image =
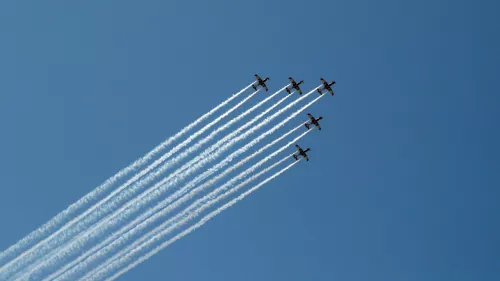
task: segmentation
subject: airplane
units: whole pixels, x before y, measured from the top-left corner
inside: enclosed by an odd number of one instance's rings
[[[306,153],[311,150],[308,148],[304,150],[298,145],[296,145],[298,152],[293,154],[294,159],[297,161],[299,160],[299,156],[301,156],[307,160],[305,161],[309,161],[309,159]]]
[[[307,113],[308,117],[309,117],[310,121],[305,123],[305,127],[309,130],[311,128],[311,124],[312,125],[316,126],[320,131],[321,129],[321,127],[318,121],[322,120],[324,118],[320,116],[321,117],[316,118],[312,115],[309,113]]]
[[[255,78],[257,79],[257,83],[253,84],[252,87],[255,90],[257,90],[257,87],[261,86],[263,88],[267,91],[268,91],[268,89],[265,83],[266,82],[271,79],[269,78],[262,79],[258,76],[260,75],[255,74]]]
[[[337,82],[333,81],[330,83],[329,83],[322,78],[320,79],[323,85],[322,87],[317,90],[320,94],[321,95],[324,90],[328,90],[331,94],[333,97],[334,93],[331,87],[333,85]]]
[[[297,83],[292,77],[289,77],[289,79],[291,83],[292,84],[290,88],[288,87],[287,86],[286,91],[289,93],[287,94],[291,94],[291,91],[294,89],[298,91],[301,96],[302,92],[299,86],[299,85],[303,83],[305,81],[301,80],[301,81]]]

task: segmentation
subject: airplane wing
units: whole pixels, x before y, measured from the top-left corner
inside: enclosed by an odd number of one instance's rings
[[[317,124],[318,130],[321,130],[321,127],[319,123]]]
[[[259,75],[255,74],[255,78],[260,82],[258,83],[262,82],[262,80]]]
[[[293,86],[294,85],[296,84],[295,80],[291,77],[289,77],[289,79]]]
[[[302,95],[302,90],[300,88],[298,89],[299,95]]]
[[[307,161],[309,161],[309,158],[306,154],[304,157],[306,160]]]
[[[334,94],[334,93],[332,89],[330,88],[332,87],[328,88],[328,90],[333,96]]]
[[[327,84],[327,82],[322,78],[320,78],[320,79],[323,84]],[[256,74],[256,76],[257,76],[257,75]]]
[[[309,113],[307,113],[308,116],[311,121],[315,121],[315,118]]]
[[[264,83],[263,88],[266,90],[264,91],[268,91],[268,88]]]
[[[298,151],[299,156],[301,153],[302,155],[303,150],[302,149],[299,145],[296,145],[296,147]]]

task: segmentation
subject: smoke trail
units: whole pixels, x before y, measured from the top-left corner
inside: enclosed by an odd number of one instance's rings
[[[50,267],[55,265],[60,261],[64,259],[73,252],[77,252],[80,248],[89,243],[94,239],[104,233],[108,232],[109,229],[115,227],[127,219],[126,218],[140,210],[144,206],[146,206],[158,197],[170,187],[201,167],[208,162],[216,158],[235,143],[244,138],[261,127],[266,124],[299,101],[303,98],[315,91],[315,88],[311,92],[288,105],[253,128],[219,148],[216,153],[209,155],[201,161],[195,164],[191,162],[184,165],[190,168],[183,174],[179,175],[176,179],[169,181],[168,180],[172,175],[168,177],[166,181],[161,181],[147,191],[128,203],[110,217],[103,220],[91,229],[86,237],[78,237],[73,240],[77,240],[63,247],[65,248],[52,259],[44,261],[45,267]],[[291,115],[276,126],[252,142],[253,145],[283,125],[318,100],[320,96],[303,107]],[[93,234],[91,231],[101,228]],[[39,266],[31,271],[35,271],[41,267]],[[149,195],[149,191],[154,192],[152,195]],[[143,200],[139,204],[137,200]],[[118,215],[118,219],[112,220]],[[216,143],[215,148],[220,146]],[[196,158],[191,161],[196,162]]]
[[[291,96],[287,95],[279,101],[244,125],[222,139],[198,156],[182,166],[160,182],[140,195],[140,198],[128,203],[124,206],[122,206],[118,212],[124,210],[136,201],[154,191],[158,195],[162,194],[158,191],[154,190],[172,179],[177,179],[176,183],[190,174],[185,173],[181,179],[178,179],[180,173],[196,164],[199,160],[204,158],[216,149],[220,150],[220,146],[237,135],[244,129],[248,128],[270,111]],[[108,203],[108,205],[96,210],[96,212],[82,221],[77,223],[75,227],[66,231],[65,236],[70,238],[79,233],[85,230],[81,235],[89,232],[88,228],[97,220],[104,215],[111,212],[114,208],[118,207],[119,203],[128,200],[142,185],[142,181],[137,185],[135,185],[121,193]],[[42,249],[49,250],[63,243],[54,239],[47,244],[42,246]],[[91,229],[92,230],[100,226],[109,220],[102,220],[98,224]],[[39,267],[36,263],[37,268],[33,269],[23,270],[25,276],[26,275]],[[161,192],[167,191],[174,184],[171,184]],[[43,260],[42,262],[46,263],[51,258]],[[19,266],[15,267],[16,272],[21,267]],[[245,137],[249,135],[247,131]],[[227,151],[228,146],[224,146]],[[196,166],[201,168],[201,164]],[[241,135],[239,139],[243,139]],[[66,247],[70,244],[63,246]],[[223,152],[222,150],[219,154]]]
[[[266,98],[257,104],[229,122],[223,126],[214,131],[208,136],[201,141],[196,144],[195,146],[203,143],[212,138],[220,131],[221,131],[228,127],[232,124],[239,121],[240,120],[255,110],[274,97],[285,89],[288,85]],[[54,275],[58,273],[57,272],[50,276],[48,277],[56,276]],[[187,149],[191,150],[194,146]],[[70,265],[68,265],[64,268],[66,268]],[[59,273],[62,269],[58,271]]]
[[[217,215],[242,200],[247,196],[258,189],[265,184],[283,173],[299,162],[300,160],[292,163],[242,194],[234,199],[208,214],[195,224],[177,235],[151,250],[150,252],[145,255],[140,257],[134,262],[130,264],[112,276],[106,279],[106,281],[110,281],[114,280],[128,271],[157,253],[163,249],[197,229]],[[143,248],[136,248],[116,262],[117,264],[108,269],[97,273],[99,274],[88,280],[98,280],[109,272],[119,268],[120,267],[133,259],[133,255],[141,250]],[[159,241],[163,238],[161,233],[151,239],[153,244],[155,241]],[[229,192],[235,189],[231,189]]]
[[[248,89],[255,82],[253,82],[237,93],[233,95],[205,114],[159,145],[147,154],[121,170],[102,184],[70,206],[43,225],[32,232],[4,251],[0,253],[0,272],[3,266],[8,260],[13,258],[20,253],[33,244],[39,239],[48,235],[52,232],[83,207],[89,203],[98,199],[102,194],[107,192],[116,182],[144,165],[172,143],[219,110]]]
[[[132,183],[148,173],[174,154],[187,145],[214,125],[220,121],[242,105],[255,95],[259,90],[254,92],[241,101],[211,122],[190,136],[184,141],[176,146],[167,153],[155,161],[145,169],[140,172],[109,194],[103,199],[69,222],[48,237],[39,242],[30,249],[24,252],[15,259],[3,266],[7,268],[18,260],[27,256],[25,260],[20,262],[21,263],[17,268],[26,266],[30,262],[37,258],[42,256],[48,252],[45,252],[54,248],[46,247],[46,251],[37,250],[42,245],[70,227],[82,218],[86,216],[116,195],[127,187]],[[220,132],[222,130],[218,130],[215,134],[211,134],[210,137],[214,137],[216,133]],[[30,253],[36,251],[36,255]],[[72,237],[64,236],[68,239]],[[187,156],[187,154],[183,154],[182,156]],[[60,244],[65,241],[59,241]],[[233,123],[229,122],[230,126]],[[168,167],[174,164],[172,163]],[[152,180],[153,178],[148,179]],[[229,126],[223,127],[225,128]]]
[[[74,261],[50,276],[55,276],[73,266],[89,256],[103,246],[120,237],[122,240],[123,234],[127,232],[133,228],[133,233],[126,235],[130,236],[139,233],[149,226],[149,223],[157,219],[157,218],[166,216],[172,210],[182,205],[204,189],[212,185],[222,178],[243,165],[264,151],[285,138],[298,129],[302,127],[303,123],[286,133],[239,162],[204,184],[198,187],[171,205],[169,205],[170,201],[166,199],[162,202],[139,217],[99,244],[79,257]],[[59,278],[63,279],[67,276],[75,273],[80,269],[88,267],[89,264],[100,257],[104,256],[108,253],[99,252],[98,256],[93,256],[88,260],[78,265],[78,267],[73,269]],[[228,186],[243,178],[261,166],[265,161],[261,161],[243,173],[232,179]],[[310,131],[306,131],[300,136],[291,142],[290,144],[297,141]],[[208,171],[213,171],[215,167],[208,169]],[[148,219],[139,225],[136,225],[146,219]],[[268,160],[273,156],[265,158]],[[228,156],[228,158],[232,158],[234,156]],[[46,280],[50,280],[50,278],[46,278]],[[148,218],[154,215],[154,217]]]
[[[87,231],[87,236],[82,234],[77,237],[53,257],[45,261],[40,265],[30,271],[25,273],[24,276],[36,271],[42,272],[44,268],[49,268],[55,265],[60,261],[64,260],[69,255],[76,252],[82,247],[98,237],[103,233],[106,233],[109,229],[118,225],[128,217],[136,212],[160,196],[172,186],[183,180],[188,176],[202,167],[207,163],[215,159],[237,142],[247,137],[261,127],[265,125],[301,100],[315,91],[318,87],[307,94],[294,101],[243,134],[233,139],[220,148],[219,142],[207,150],[211,152],[217,148],[219,149],[214,153],[203,157],[206,151],[189,162],[165,179],[156,184],[138,197],[128,203],[108,217],[97,224]],[[298,111],[293,114],[282,123],[283,125],[306,108],[318,100],[320,96]],[[185,169],[184,173],[177,175],[177,171]],[[113,220],[116,216],[120,216],[119,219]],[[203,159],[198,163],[198,158]],[[95,232],[91,232],[95,229],[99,229]],[[151,196],[148,194],[154,192]],[[136,201],[143,200],[140,202]]]
[[[197,200],[188,207],[153,230],[146,234],[140,239],[121,251],[115,255],[105,263],[99,266],[98,269],[92,270],[95,272],[104,267],[117,257],[127,253],[132,250],[149,237],[153,236],[167,228],[169,228],[171,232],[183,224],[174,222],[187,214],[188,214],[210,199],[214,199],[219,194],[229,188],[237,182],[252,173],[265,163],[305,136],[309,131],[307,131],[302,134],[279,149],[230,180],[223,185],[206,195],[202,198]],[[129,239],[147,227],[148,224],[168,214],[170,206],[168,208],[156,213],[146,221],[134,228],[132,232],[124,235],[110,245],[106,246],[106,248],[111,248],[110,250],[101,250],[97,255],[92,257],[87,261],[78,266],[78,268],[84,268],[90,264],[92,259],[97,259],[97,256],[106,256],[112,249],[115,244],[119,247],[127,243]],[[180,206],[182,202],[177,201],[173,204]],[[68,275],[72,272],[74,272],[78,269],[76,268],[64,275]],[[238,185],[232,192],[242,187],[242,185]],[[188,194],[188,196],[183,197],[189,200],[190,199]],[[287,156],[284,160],[289,158],[291,156]]]

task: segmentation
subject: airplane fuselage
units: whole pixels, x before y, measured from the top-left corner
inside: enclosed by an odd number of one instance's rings
[[[304,82],[302,81],[298,82],[300,83],[293,83],[292,86],[294,88],[298,90],[299,90],[299,85],[300,85]]]

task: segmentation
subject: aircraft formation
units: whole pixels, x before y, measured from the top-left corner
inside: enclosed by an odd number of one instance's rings
[[[263,79],[255,74],[256,79],[166,140],[69,206],[63,211],[4,251],[0,253],[0,280],[103,280],[112,281],[153,256],[164,248],[181,239],[297,164],[303,159],[309,161],[310,148],[302,148],[299,144],[302,138],[315,129],[321,130],[323,117],[307,113],[308,117],[277,137],[275,133],[328,93],[335,95],[332,87],[335,83],[321,79],[321,84],[306,92],[301,87],[305,81],[289,78],[289,83],[274,93],[267,95],[251,106],[241,108],[241,112],[233,113],[262,89],[268,91],[268,77]],[[293,93],[299,93],[296,99],[280,106],[285,101],[292,98]],[[244,95],[252,87],[254,91],[240,100],[233,100]],[[311,95],[316,98],[299,104]],[[252,160],[265,153],[258,162]],[[284,95],[278,100],[272,98],[280,94]],[[297,150],[286,153],[294,145]],[[282,116],[293,107],[293,112]],[[263,178],[260,182],[254,184],[255,180]],[[247,117],[255,111],[260,113]],[[273,161],[278,156],[282,159]],[[275,138],[270,140],[272,134]]]
[[[307,130],[314,128],[321,130],[321,125],[320,127],[319,121],[323,119],[322,115],[317,118],[308,112],[309,121],[304,124]],[[335,81],[329,82],[322,78],[320,78],[322,85],[317,90],[320,95],[323,95],[324,91],[328,91],[333,97],[334,93],[332,86],[337,83]],[[295,91],[302,95],[302,91],[300,86],[304,81],[297,82],[291,77],[289,77],[290,82],[290,86],[285,88],[289,95]],[[267,88],[266,82],[270,80],[269,76],[263,79],[259,75],[255,74],[256,82],[251,87],[256,91],[260,87],[268,91],[268,86]],[[292,154],[293,158],[297,161],[301,158],[303,158],[309,161],[309,158],[307,154],[310,150],[310,148],[303,149],[296,143],[297,152]]]

